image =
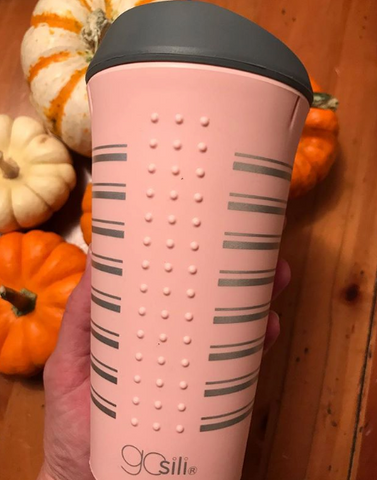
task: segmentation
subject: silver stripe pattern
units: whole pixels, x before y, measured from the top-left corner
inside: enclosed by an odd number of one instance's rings
[[[238,202],[228,202],[228,210],[259,213],[264,213],[278,215],[285,215],[285,208],[271,206],[267,205],[253,204]]]
[[[91,332],[94,338],[95,338],[102,343],[115,349],[119,349],[119,334],[116,333],[102,327],[96,323],[91,319]]]
[[[115,413],[116,404],[113,403],[108,400],[105,397],[101,396],[91,385],[91,399],[94,405],[101,411],[108,416],[115,419],[116,417],[116,411]],[[113,409],[109,408],[109,406],[113,407]],[[104,405],[103,402],[107,404],[108,405]]]
[[[107,365],[101,361],[99,360],[92,354],[91,357],[91,366],[94,372],[95,372],[100,376],[106,380],[112,383],[117,384],[118,382],[117,377],[113,374],[117,374],[117,370]]]
[[[279,169],[268,167],[260,165],[248,164],[241,162],[234,162],[233,169],[236,171],[244,171],[242,172],[261,174],[275,177],[280,178],[287,181],[291,181],[291,173],[289,173]]]
[[[253,347],[247,349],[234,351],[230,352],[216,353],[211,353],[209,356],[209,361],[219,361],[232,360],[241,358],[253,355],[257,353],[261,350],[262,350],[264,345],[264,341],[260,343],[260,344]]]
[[[253,408],[253,402],[251,402],[250,406],[245,412],[238,416],[225,421],[205,425],[201,425],[200,430],[202,432],[214,431],[230,427],[234,425],[239,423],[247,418],[251,415]],[[203,419],[214,418],[220,418],[234,414],[244,410],[246,407],[238,410],[230,414],[220,415],[216,417],[203,417]]]
[[[102,199],[121,200],[126,200],[126,193],[122,192],[104,191],[93,191],[92,196],[95,199]]]
[[[118,276],[122,276],[123,274],[123,269],[121,268],[103,264],[92,259],[92,267],[100,271],[114,275]]]
[[[127,153],[105,153],[101,154],[97,154],[93,156],[93,164],[101,162],[126,162],[127,160]]]
[[[269,315],[269,309],[261,312],[242,315],[222,316],[214,316],[214,324],[231,324],[244,323],[256,321],[264,319]]]
[[[262,161],[273,164],[280,165],[291,170],[294,168],[288,163],[267,157],[254,155],[236,152],[235,155],[237,157],[250,159]]]
[[[104,145],[95,147],[91,150],[95,151],[105,149],[125,148],[127,147],[127,144],[110,144],[108,145]]]
[[[119,313],[121,312],[121,306],[103,299],[97,296],[92,293],[91,296],[92,301],[99,306],[103,308],[114,312]],[[101,291],[97,289],[92,286],[92,290],[102,296],[116,300],[122,301],[121,300],[121,298]]]
[[[227,249],[248,250],[274,250],[279,249],[281,243],[257,242],[235,241],[223,241],[223,248]]]

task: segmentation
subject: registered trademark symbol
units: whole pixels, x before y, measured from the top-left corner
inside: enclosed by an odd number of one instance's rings
[[[197,467],[190,467],[188,471],[189,475],[194,475],[196,474],[198,470]]]

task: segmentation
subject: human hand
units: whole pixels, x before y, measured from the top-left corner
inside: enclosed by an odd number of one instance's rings
[[[90,255],[88,255],[87,267],[82,279],[69,300],[62,324],[56,349],[46,364],[44,375],[44,379],[46,398],[46,410],[44,440],[45,458],[44,465],[37,480],[95,480],[89,468],[90,420],[90,266]],[[273,292],[273,299],[287,286],[290,280],[290,270],[286,261],[280,260],[278,264]],[[269,349],[276,340],[280,331],[279,317],[275,312],[271,312],[268,321],[265,344],[265,351]]]

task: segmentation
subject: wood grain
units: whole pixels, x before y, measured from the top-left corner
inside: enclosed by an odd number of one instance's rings
[[[375,283],[377,264],[377,226],[375,181],[377,174],[377,118],[375,104],[377,93],[377,4],[372,0],[218,0],[213,2],[247,16],[275,34],[298,54],[314,77],[340,100],[341,152],[337,163],[327,180],[309,195],[290,204],[282,253],[292,265],[293,279],[291,285],[275,306],[282,318],[282,334],[277,344],[264,361],[245,464],[244,480],[370,480],[377,477],[377,462],[375,451],[377,440],[377,356],[374,352],[375,328]],[[23,381],[0,378],[0,478],[6,480],[35,480],[42,459],[43,395],[41,378]],[[19,62],[19,48],[35,2],[31,0],[0,0],[0,112],[12,114],[33,114]],[[87,162],[76,157],[80,181],[79,186],[69,206],[46,227],[58,228],[74,242],[83,242],[76,227],[79,214],[78,201],[85,183]],[[72,210],[69,220],[66,212]]]

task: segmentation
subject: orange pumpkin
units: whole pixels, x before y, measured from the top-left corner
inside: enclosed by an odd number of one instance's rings
[[[338,136],[339,126],[337,116],[335,112],[338,105],[337,100],[332,96],[322,92],[322,90],[316,82],[311,79],[312,86],[314,93],[314,101],[307,117],[296,155],[293,171],[290,193],[290,198],[298,197],[307,193],[328,175],[329,171],[335,160],[338,150]]]
[[[78,247],[67,243],[59,235],[34,230],[24,234],[17,232],[0,236],[0,373],[30,376],[42,369],[55,347],[61,322],[68,298],[80,280],[85,268],[86,256]]]
[[[92,240],[92,185],[90,182],[87,186],[82,202],[82,214],[80,222],[85,242],[89,245]]]

